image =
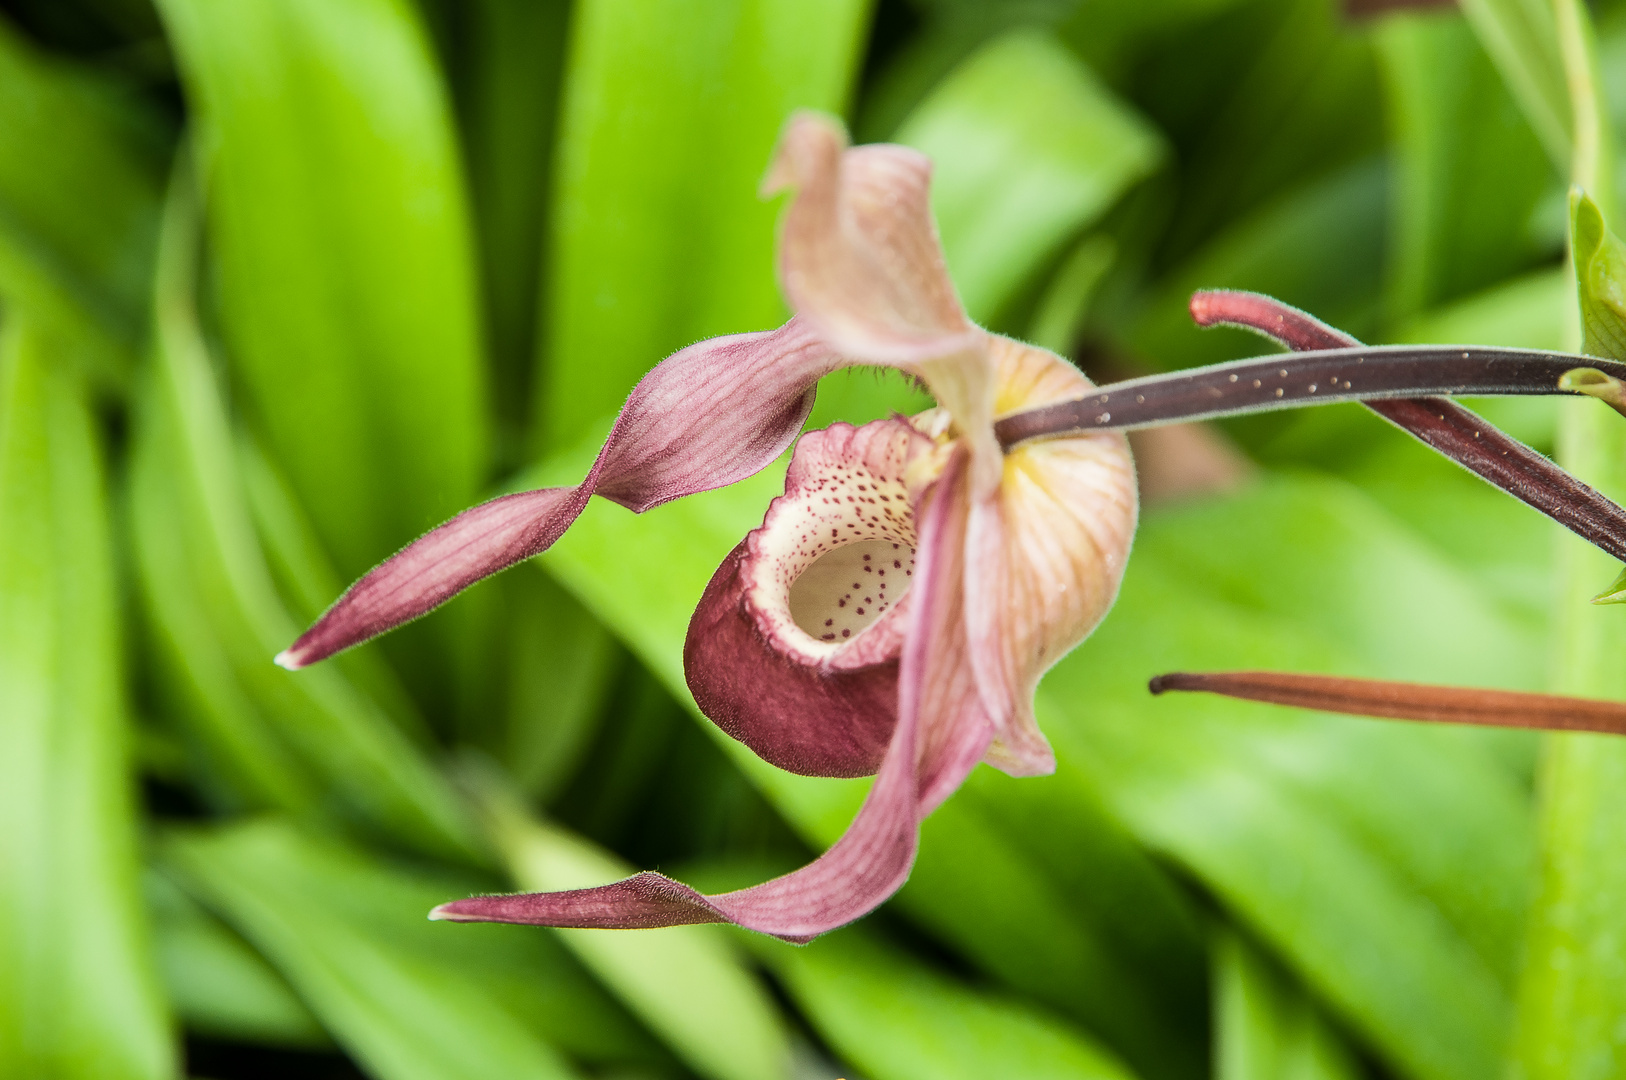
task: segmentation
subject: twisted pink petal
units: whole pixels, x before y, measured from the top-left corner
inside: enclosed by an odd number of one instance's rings
[[[576,487],[543,489],[500,497],[466,511],[416,541],[360,579],[276,661],[287,669],[300,669],[424,614],[472,584],[550,547],[572,524],[595,493],[638,512],[682,496],[727,485],[761,470],[789,446],[811,410],[816,379],[844,365],[799,319],[793,319],[775,331],[714,338],[686,348],[657,365],[634,389],[586,478]]]
[[[916,594],[900,663],[897,720],[874,783],[856,819],[834,846],[805,868],[750,888],[709,896],[659,874],[645,872],[611,885],[558,892],[469,898],[437,907],[431,917],[459,921],[490,921],[590,928],[640,928],[708,922],[728,922],[799,943],[865,915],[893,894],[906,880],[916,852],[920,819],[960,783],[985,750],[992,731],[967,672],[961,591],[966,502],[966,453],[956,452],[940,479],[927,490],[917,511]]]

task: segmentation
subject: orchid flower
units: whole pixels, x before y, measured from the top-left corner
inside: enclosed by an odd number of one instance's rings
[[[298,669],[423,614],[460,590],[552,545],[597,493],[635,511],[741,479],[765,467],[789,446],[810,413],[816,379],[841,367],[863,364],[897,367],[925,384],[938,406],[920,415],[810,432],[797,441],[782,496],[724,561],[699,600],[684,647],[686,679],[703,713],[766,760],[806,776],[876,776],[857,818],[833,848],[800,870],[751,888],[708,896],[653,872],[594,889],[460,900],[437,908],[433,917],[577,927],[642,927],[725,921],[802,942],[868,913],[902,885],[914,859],[920,823],[982,760],[1019,777],[1053,772],[1054,758],[1032,715],[1037,678],[1096,626],[1115,598],[1137,520],[1136,485],[1127,443],[1119,431],[1083,432],[1004,448],[994,432],[997,417],[1087,395],[1092,384],[1053,353],[989,333],[970,322],[949,279],[928,204],[929,161],[915,151],[887,144],[852,148],[834,121],[804,113],[788,124],[764,187],[795,192],[782,225],[777,271],[796,316],[776,331],[703,340],[658,364],[635,388],[581,485],[517,493],[477,506],[423,537],[355,584],[278,662]]]
[[[1049,773],[1056,763],[1031,711],[1037,678],[1095,627],[1115,599],[1137,520],[1136,486],[1123,429],[1206,417],[1355,399],[1612,554],[1626,560],[1626,511],[1442,395],[1587,393],[1626,400],[1626,365],[1560,353],[1477,347],[1366,347],[1298,310],[1254,293],[1198,293],[1191,306],[1196,321],[1258,330],[1296,352],[1095,387],[1060,356],[980,329],[967,318],[948,276],[928,205],[929,162],[913,150],[884,144],[851,148],[835,122],[806,113],[787,125],[764,189],[795,191],[782,226],[778,272],[795,316],[778,330],[704,340],[665,359],[636,386],[580,485],[520,492],[490,501],[435,529],[366,575],[276,661],[297,670],[425,613],[471,584],[548,548],[597,494],[638,512],[757,473],[790,446],[810,413],[817,379],[844,366],[890,365],[921,381],[938,403],[923,414],[809,432],[796,442],[782,496],[724,561],[701,596],[684,645],[686,680],[703,714],[770,763],[805,776],[876,777],[856,818],[836,844],[807,867],[751,888],[709,896],[652,872],[596,888],[458,900],[435,909],[433,918],[611,929],[723,921],[800,942],[865,915],[903,885],[915,856],[920,823],[982,760],[1017,777]],[[1393,691],[1396,715],[1442,718],[1438,700],[1416,689]],[[1158,687],[1228,690],[1222,676],[1180,676]],[[1318,690],[1322,701],[1364,702],[1359,687]]]

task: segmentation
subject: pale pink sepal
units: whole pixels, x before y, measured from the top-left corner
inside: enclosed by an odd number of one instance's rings
[[[574,488],[543,489],[504,496],[471,509],[425,535],[363,577],[276,661],[288,669],[299,669],[423,615],[473,583],[543,551],[558,539],[596,493],[638,512],[682,496],[731,484],[762,469],[787,448],[811,411],[816,379],[844,365],[799,319],[793,319],[775,331],[714,338],[686,348],[657,365],[633,390],[586,479]]]
[[[1096,627],[1113,603],[1124,572],[1138,512],[1134,470],[1125,439],[1119,433],[1097,432],[1021,444],[1002,458],[1000,484],[990,496],[973,495],[967,530],[966,618],[969,662],[995,733],[984,761],[1014,776],[1031,776],[1054,772],[1055,758],[1032,713],[1033,694],[1041,675]],[[1092,387],[1075,366],[1044,350],[994,335],[990,348],[998,364],[999,412],[1005,413],[1084,397]]]
[[[844,132],[833,119],[814,113],[799,113],[787,125],[763,188],[767,194],[791,187],[796,192],[783,220],[778,259],[782,287],[796,312],[813,323],[826,341],[854,358],[908,366],[973,347],[980,332],[966,317],[946,268],[929,205],[930,161],[923,154],[902,146],[880,144],[849,149]]]
[[[663,876],[646,872],[610,885],[562,892],[469,898],[437,907],[431,917],[457,921],[495,921],[571,927],[638,928],[706,922],[728,922],[795,942],[804,942],[863,916],[889,898],[906,880],[916,852],[924,801],[938,799],[959,784],[982,750],[971,748],[989,729],[975,714],[975,693],[966,698],[951,668],[959,654],[952,641],[964,635],[957,598],[963,567],[965,453],[958,453],[918,506],[917,595],[901,660],[897,721],[874,783],[856,819],[834,846],[807,867],[748,889],[708,896]],[[923,742],[928,719],[937,727],[950,715],[960,716],[934,754]],[[929,777],[930,792],[923,792],[921,776]],[[959,708],[970,702],[970,714]]]

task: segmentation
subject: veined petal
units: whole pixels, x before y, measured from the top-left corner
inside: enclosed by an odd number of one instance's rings
[[[998,727],[986,761],[1016,776],[1053,772],[1054,758],[1032,715],[1032,696],[1041,675],[1088,634],[1112,606],[1124,571],[1138,514],[1134,471],[1126,440],[1119,433],[1100,433],[1023,443],[1004,456],[1002,481],[993,500],[973,503],[968,531],[966,602],[970,656],[984,705]],[[1092,386],[1071,364],[1043,350],[999,337],[994,350],[999,366],[998,410],[1006,413],[1085,396]]]
[[[470,509],[422,537],[357,581],[321,618],[274,661],[282,667],[295,671],[425,614],[475,582],[551,546],[579,516],[591,493],[592,475],[579,487],[542,489],[503,496]]]
[[[804,775],[853,776],[873,774],[891,737],[896,715],[898,659],[910,620],[910,587],[915,570],[916,527],[906,475],[911,461],[933,449],[933,442],[906,422],[892,418],[856,428],[843,423],[802,436],[787,474],[785,492],[770,505],[763,523],[723,562],[698,605],[685,642],[685,674],[701,712],[772,764]]]
[[[926,491],[917,510],[918,533],[916,594],[899,677],[898,719],[874,783],[855,821],[832,848],[803,869],[748,889],[709,896],[658,874],[646,873],[603,887],[551,893],[469,898],[440,906],[431,917],[461,921],[496,921],[573,927],[636,928],[704,922],[728,922],[801,943],[867,914],[894,893],[907,878],[916,852],[923,799],[919,775],[930,774],[934,791],[952,791],[981,751],[967,755],[966,748],[987,735],[987,725],[977,726],[975,709],[932,749],[925,741],[927,718],[941,716],[966,700],[945,666],[955,654],[951,641],[964,633],[956,599],[963,575],[965,451],[954,453],[940,481]]]
[[[586,478],[579,486],[514,493],[475,507],[423,536],[358,581],[276,661],[286,668],[299,669],[424,614],[468,586],[548,548],[575,520],[595,493],[638,512],[682,496],[731,484],[764,468],[790,444],[811,410],[817,378],[845,365],[801,320],[793,319],[775,331],[714,338],[686,348],[658,364],[634,389]]]
[[[884,144],[848,148],[845,134],[833,119],[805,112],[791,118],[764,187],[768,192],[794,187],[796,194],[785,216],[779,250],[780,277],[793,306],[831,346],[856,361],[895,365],[920,377],[973,444],[975,485],[985,492],[997,483],[996,444],[991,433],[995,380],[987,333],[969,321],[949,277],[929,205],[930,161],[914,149]]]
[[[844,132],[834,120],[816,113],[799,113],[788,123],[763,188],[766,195],[790,187],[796,191],[784,219],[777,258],[783,288],[792,305],[833,347],[856,358],[904,366],[956,353],[974,345],[978,330],[966,316],[946,270],[927,196],[932,165],[924,155],[905,147],[881,144],[849,149]]]
[[[923,648],[929,658],[918,686],[907,681],[907,670],[900,685],[900,711],[906,708],[905,695],[918,695],[921,726],[918,766],[920,815],[922,819],[955,791],[987,751],[997,729],[995,717],[986,709],[972,661],[971,621],[965,588],[975,550],[965,539],[975,505],[969,448],[957,447],[933,489],[942,529],[957,538],[952,551],[939,552],[937,572],[928,585],[923,569],[919,603],[930,603],[933,613],[912,623],[909,649]]]

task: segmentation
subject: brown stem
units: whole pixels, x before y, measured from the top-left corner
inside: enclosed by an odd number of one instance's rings
[[[1294,351],[1296,355],[1265,357],[1128,381],[1098,388],[1090,397],[1007,416],[996,423],[996,433],[1006,447],[1030,438],[1093,430],[1127,428],[1268,409],[1357,400],[1434,449],[1556,521],[1614,557],[1626,562],[1626,510],[1459,404],[1436,394],[1558,394],[1574,392],[1575,369],[1584,367],[1607,379],[1626,379],[1626,365],[1571,354],[1458,346],[1367,348],[1348,335],[1295,308],[1262,294],[1220,290],[1195,293],[1189,308],[1200,326],[1228,325],[1259,333]]]
[[[1367,679],[1259,671],[1208,673],[1172,673],[1151,678],[1148,689],[1155,695],[1170,691],[1195,691],[1294,707],[1360,716],[1528,729],[1626,734],[1626,704],[1554,695],[1438,686]]]
[[[996,434],[1007,447],[1029,439],[1104,430],[1131,429],[1169,423],[1350,401],[1364,402],[1443,395],[1496,396],[1545,396],[1577,393],[1558,385],[1563,375],[1583,366],[1601,370],[1613,377],[1626,379],[1626,364],[1566,353],[1481,346],[1354,346],[1267,356],[1150,376],[1097,387],[1088,396],[1004,416],[996,422]]]

